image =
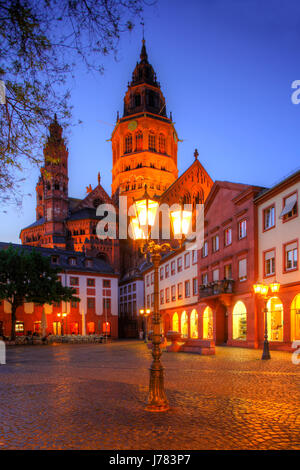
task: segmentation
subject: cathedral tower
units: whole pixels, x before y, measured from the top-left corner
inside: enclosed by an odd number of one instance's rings
[[[140,59],[135,68],[124,99],[124,110],[123,117],[118,119],[111,138],[113,159],[112,182],[112,196],[124,195],[128,196],[128,206],[132,203],[133,199],[142,196],[146,183],[150,195],[161,195],[176,179],[178,175],[177,164],[177,147],[178,137],[171,118],[167,117],[165,100],[153,68],[149,63],[144,39],[143,41]]]
[[[64,222],[68,215],[68,153],[62,133],[62,127],[58,124],[56,114],[54,120],[49,127],[50,134],[44,148],[44,158],[45,162],[44,166],[41,170],[41,176],[37,185],[37,218],[44,217],[45,221],[44,234],[47,241],[48,238],[48,246],[56,246],[65,247],[65,239],[66,231]]]

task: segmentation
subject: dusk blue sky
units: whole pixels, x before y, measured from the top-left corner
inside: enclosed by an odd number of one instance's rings
[[[199,159],[213,180],[226,180],[265,186],[270,186],[300,166],[300,107],[291,103],[291,83],[300,78],[300,0],[179,0],[159,0],[155,6],[145,7],[145,34],[148,57],[156,72],[167,102],[167,113],[172,112],[179,138],[183,140],[178,147],[179,175],[193,162],[193,150],[198,147]],[[109,140],[118,110],[122,116],[123,98],[141,49],[142,29],[138,23],[132,33],[126,33],[121,37],[117,62],[113,57],[98,58],[105,67],[104,75],[88,74],[78,66],[75,80],[70,83],[74,121],[81,119],[83,124],[73,127],[68,137],[69,159],[69,196],[84,198],[87,185],[96,186],[98,170],[101,174],[101,182],[107,192],[111,194],[111,147]],[[35,221],[35,187],[40,171],[35,168],[28,172],[23,192],[33,194],[24,198],[22,210],[10,206],[0,208],[8,213],[1,215],[0,241],[19,242],[19,230]]]

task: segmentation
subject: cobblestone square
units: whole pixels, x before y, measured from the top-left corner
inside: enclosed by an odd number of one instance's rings
[[[300,365],[292,365],[291,354],[273,351],[271,361],[261,361],[261,350],[219,347],[215,356],[202,356],[180,353],[163,353],[162,360],[165,370],[165,386],[171,407],[167,413],[153,414],[144,410],[147,394],[151,354],[144,343],[135,341],[120,341],[107,344],[92,344],[12,347],[7,349],[7,365],[0,367],[0,449],[162,449],[170,450],[205,449],[300,449],[299,384]]]

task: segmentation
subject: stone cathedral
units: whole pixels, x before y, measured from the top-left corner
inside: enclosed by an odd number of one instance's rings
[[[96,208],[103,203],[115,204],[117,210],[119,195],[127,195],[129,206],[135,198],[143,196],[146,183],[150,197],[157,196],[162,203],[172,204],[182,200],[193,205],[204,202],[213,184],[212,180],[199,161],[197,149],[194,154],[194,160],[186,171],[178,177],[177,159],[179,138],[172,119],[172,115],[167,113],[166,102],[154,69],[149,62],[145,43],[143,39],[140,57],[135,67],[124,98],[123,117],[117,116],[117,121],[111,136],[112,154],[112,175],[111,196],[101,186],[100,174],[98,174],[98,185],[93,188],[89,184],[84,199],[70,197],[68,190],[68,163],[69,155],[63,135],[63,130],[55,116],[49,127],[49,135],[43,150],[44,162],[36,188],[36,220],[29,226],[21,230],[20,237],[23,244],[75,251],[83,251],[87,256],[98,257],[106,261],[122,276],[137,262],[137,258],[132,256],[131,241],[121,244],[116,239],[99,240],[96,234],[96,228],[99,218],[96,214]]]

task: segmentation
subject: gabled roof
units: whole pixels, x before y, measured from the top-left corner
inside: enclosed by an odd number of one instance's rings
[[[235,197],[239,197],[246,193],[259,192],[264,188],[260,187],[241,183],[237,183],[226,181],[222,181],[219,180],[215,181],[207,198],[205,202],[205,214],[206,214],[214,200],[220,189],[224,189],[237,191],[239,194]]]
[[[212,183],[214,182],[213,181],[203,166],[198,159],[194,159],[196,160],[178,177],[162,194],[161,193],[160,200],[164,200],[164,199],[175,187],[180,185],[184,178],[196,167],[197,167],[202,170],[210,181]]]

